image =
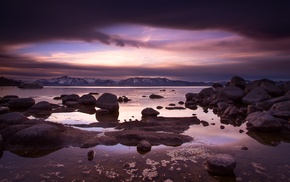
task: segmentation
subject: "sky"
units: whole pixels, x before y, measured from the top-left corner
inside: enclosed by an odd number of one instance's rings
[[[66,75],[75,77],[119,80],[134,77],[164,77],[175,80],[198,81],[219,81],[228,80],[233,76],[239,76],[249,80],[265,78],[276,80],[290,80],[290,1],[208,1],[132,0],[108,0],[104,1],[98,0],[75,1],[67,0],[41,0],[1,0],[0,13],[0,76],[16,79],[25,80],[47,79]]]

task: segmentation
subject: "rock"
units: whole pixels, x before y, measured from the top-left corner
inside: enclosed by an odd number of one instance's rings
[[[146,108],[144,109],[143,109],[141,113],[142,115],[142,117],[155,116],[159,115],[160,113],[152,108]]]
[[[250,104],[266,100],[270,98],[270,97],[264,88],[263,88],[260,87],[256,88],[252,90],[246,95],[242,98],[243,103],[248,104]]]
[[[212,96],[215,92],[215,90],[211,87],[207,88],[205,88],[200,91],[198,95],[199,98],[204,98]]]
[[[100,109],[96,110],[96,113],[99,115],[108,115],[110,113],[109,110],[105,109]]]
[[[113,94],[109,93],[105,93],[103,94],[97,99],[96,103],[96,107],[103,109],[106,109],[110,111],[111,112],[118,112],[119,108],[119,104],[117,98],[117,96]]]
[[[78,108],[79,106],[79,102],[75,101],[67,101],[62,104],[68,107]]]
[[[151,145],[148,141],[144,140],[140,141],[137,145],[137,150],[140,154],[144,154],[150,152],[151,150]]]
[[[268,131],[276,131],[281,129],[282,125],[283,124],[280,124],[285,122],[285,120],[278,118],[276,118],[269,114],[264,112],[258,111],[256,112],[254,112],[248,115],[246,119],[247,123],[247,129],[249,130]]]
[[[107,122],[116,123],[117,125],[118,121],[119,114],[118,110],[117,112],[110,112],[111,111],[104,109],[100,109],[102,110],[97,110],[96,114],[95,115],[97,121],[100,122]],[[107,114],[106,110],[107,111],[110,113]]]
[[[283,95],[285,96],[276,97],[268,100],[255,103],[254,105],[259,111],[268,110],[276,103],[282,102],[285,101],[290,100],[290,94],[289,96],[287,95]]]
[[[9,107],[4,106],[0,106],[0,115],[3,114],[11,112],[10,111]]]
[[[129,97],[123,96],[123,100],[125,103],[131,101],[131,99],[127,98]]]
[[[45,117],[49,116],[52,112],[52,107],[49,102],[45,101],[42,101],[38,103],[29,108],[25,113],[29,115],[32,115],[38,117]]]
[[[221,129],[225,129],[225,126],[221,125],[220,128]]]
[[[45,123],[40,123],[31,126],[20,131],[9,137],[9,140],[10,144],[15,145],[32,146],[36,146],[34,145],[41,146],[45,146],[50,145],[57,146],[61,144],[60,133],[64,131],[63,126],[59,124]]]
[[[151,99],[158,99],[165,98],[163,96],[155,94],[152,94],[148,97]]]
[[[229,108],[228,106],[224,112],[224,116],[233,116],[231,117],[237,116],[238,113],[239,115],[239,108],[238,108],[234,105],[229,105]]]
[[[176,106],[176,104],[172,103],[170,103],[169,106]]]
[[[94,150],[90,150],[87,154],[88,160],[91,161],[92,161],[95,155],[96,154]]]
[[[209,123],[206,121],[202,120],[200,121],[201,123],[204,127],[209,126]]]
[[[1,133],[0,135],[0,151],[2,151],[3,145],[2,147],[3,141],[3,139]],[[0,158],[1,158],[1,157],[0,156]]]
[[[236,162],[234,158],[231,156],[227,154],[216,154],[208,159],[204,164],[205,169],[210,173],[218,175],[229,175],[233,174],[233,170],[234,170],[236,166]]]
[[[230,85],[231,86],[235,86],[241,88],[243,91],[246,87],[246,82],[243,78],[236,76],[235,76],[231,78],[229,86]]]
[[[75,94],[71,94],[69,95],[64,95],[60,96],[62,97],[62,102],[64,103],[68,101],[76,101],[80,98],[79,95]]]
[[[123,97],[118,97],[118,102],[121,102],[119,103],[123,102]]]
[[[20,124],[24,122],[25,121],[29,120],[26,116],[19,112],[11,112],[9,113],[5,113],[7,114],[0,115],[0,123],[11,125],[16,124]]]
[[[186,97],[186,101],[190,101],[194,98],[198,96],[198,94],[196,93],[188,93],[184,96]]]
[[[82,95],[79,99],[78,97],[77,101],[80,105],[89,106],[95,106],[96,102],[96,101],[95,97],[89,94],[84,94],[86,95]]]
[[[155,107],[158,109],[162,109],[164,107],[160,106]]]
[[[269,112],[273,115],[279,117],[290,118],[290,100],[287,101],[275,103],[270,109]]]
[[[220,88],[224,87],[223,86],[222,84],[218,83],[213,83],[212,87],[215,89]]]
[[[169,107],[165,107],[165,109],[170,110],[184,110],[187,108],[175,106],[171,106]]]
[[[5,99],[9,99],[16,98],[20,98],[16,95],[6,95],[2,98]]]
[[[62,98],[58,96],[53,98],[55,100],[62,100]]]
[[[8,103],[9,108],[12,110],[25,110],[29,108],[35,104],[35,103],[34,99],[30,98],[17,98],[15,99],[10,99]]]
[[[289,81],[285,83],[282,89],[283,92],[286,93],[290,91],[290,81]]]
[[[184,105],[184,101],[179,101],[178,104],[183,105]]]
[[[88,94],[95,95],[99,95],[99,93],[97,92],[91,92]]]
[[[243,90],[237,87],[233,86],[226,86],[228,87],[221,88],[216,91],[216,93],[217,99],[222,101],[225,100],[231,100],[233,101],[242,99],[245,94]]]
[[[274,83],[273,82],[265,81],[266,82],[262,82],[260,86],[260,87],[265,89],[268,94],[272,96],[281,96],[283,93],[281,89]]]

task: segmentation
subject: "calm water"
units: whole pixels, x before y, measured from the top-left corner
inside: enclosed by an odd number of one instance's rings
[[[194,141],[178,147],[154,146],[150,152],[144,155],[137,153],[136,148],[121,145],[105,146],[100,145],[90,149],[72,148],[63,148],[35,158],[19,156],[5,150],[0,161],[0,181],[122,181],[218,181],[290,181],[290,145],[281,138],[265,136],[259,136],[258,140],[248,136],[244,124],[238,128],[231,125],[224,125],[226,129],[220,130],[220,118],[214,115],[210,109],[208,113],[204,113],[202,107],[195,110],[168,110],[164,109],[159,110],[160,116],[175,117],[190,117],[195,113],[199,119],[212,123],[207,127],[200,125],[193,125],[184,134],[194,137]],[[120,104],[120,114],[118,119],[122,122],[141,118],[141,112],[145,107],[167,106],[171,103],[178,105],[178,101],[185,101],[185,94],[189,92],[198,93],[203,87],[48,87],[38,90],[25,90],[9,87],[0,87],[0,96],[15,94],[21,97],[33,97],[37,102],[45,100],[60,105],[61,101],[53,100],[53,97],[73,93],[81,95],[91,92],[97,92],[101,94],[107,92],[121,96],[125,95],[133,101]],[[234,172],[236,176],[222,177],[209,175],[202,167],[202,163],[211,155],[218,153],[229,153],[237,160],[237,166]],[[97,122],[95,115],[74,112],[72,113],[59,113],[53,114],[46,120],[67,124],[88,123]],[[94,150],[96,155],[92,162],[87,160],[87,154],[88,150]],[[164,99],[151,100],[147,97],[152,93],[164,96]],[[112,128],[90,128],[89,130],[105,131],[112,130]],[[271,142],[279,143],[277,146],[271,146]],[[249,150],[241,150],[241,147],[247,147]],[[241,128],[245,133],[238,133]]]

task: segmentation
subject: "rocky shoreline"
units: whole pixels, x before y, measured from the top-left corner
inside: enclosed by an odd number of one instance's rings
[[[130,99],[125,96],[118,97],[110,93],[105,93],[96,98],[97,93],[93,93],[80,96],[76,94],[56,96],[54,99],[63,101],[61,106],[44,101],[37,103],[31,98],[19,98],[15,95],[7,95],[0,99],[0,143],[1,151],[6,150],[21,156],[41,156],[62,148],[71,146],[84,148],[88,148],[100,145],[114,145],[119,144],[136,147],[140,153],[145,153],[150,151],[152,146],[162,145],[173,146],[179,146],[194,139],[191,136],[183,135],[184,131],[188,130],[190,126],[195,124],[199,125],[208,126],[208,122],[199,120],[196,116],[188,117],[158,117],[159,112],[152,108],[145,108],[141,111],[143,119],[121,123],[118,121],[119,109],[119,102],[130,102]],[[255,81],[248,83],[242,78],[235,76],[229,82],[226,86],[215,84],[211,87],[203,89],[198,93],[187,93],[185,96],[186,100],[185,107],[194,110],[199,106],[203,108],[205,113],[209,108],[221,118],[221,123],[235,126],[239,126],[246,122],[247,128],[247,134],[261,143],[268,145],[278,145],[280,141],[290,142],[290,82],[287,82],[283,85],[276,85],[273,81],[265,79]],[[94,114],[98,122],[85,125],[86,124],[65,125],[43,120],[52,113],[75,112],[75,111]],[[229,156],[222,155],[208,161],[231,160],[229,169],[227,168],[225,173],[231,173],[236,165],[234,160]],[[116,131],[99,132],[80,130],[85,127],[114,127]],[[222,174],[220,167],[206,162],[206,169],[210,172]],[[278,138],[276,142],[265,137],[265,133]],[[164,109],[184,109],[186,108],[173,106]],[[155,94],[154,97],[148,97],[148,99],[163,98]],[[40,119],[28,119],[29,115]]]

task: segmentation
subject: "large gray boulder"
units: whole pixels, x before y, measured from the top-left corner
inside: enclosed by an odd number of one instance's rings
[[[106,109],[111,112],[118,112],[119,108],[119,105],[118,100],[116,95],[109,93],[105,93],[101,95],[96,101],[96,107],[103,109]]]
[[[283,119],[277,118],[265,112],[257,111],[258,112],[254,112],[248,115],[246,119],[247,123],[247,129],[250,130],[264,131],[268,131],[272,132],[273,131],[277,131],[281,129],[282,125],[282,123],[286,123],[287,121]]]
[[[287,101],[276,103],[271,107],[269,112],[273,115],[279,117],[281,117],[290,118],[290,100]]]
[[[244,90],[246,86],[246,82],[243,78],[236,76],[235,76],[231,78],[229,86],[230,85],[231,86],[235,86],[241,88],[243,90]]]
[[[77,100],[80,105],[89,106],[95,106],[96,102],[96,101],[95,97],[90,94],[86,94],[82,96]]]
[[[12,110],[25,110],[29,108],[35,104],[35,100],[31,98],[13,98],[15,99],[10,99],[8,102],[8,107]]]
[[[221,88],[216,91],[216,96],[218,100],[238,100],[242,99],[245,94],[243,90],[237,87],[233,86],[226,86],[228,87]]]
[[[205,88],[200,91],[198,95],[200,98],[204,98],[212,96],[215,92],[215,90],[211,87],[207,88]]]
[[[16,124],[20,124],[24,122],[25,121],[29,120],[26,116],[19,112],[11,112],[9,113],[5,113],[7,114],[0,115],[0,123],[11,125]]]
[[[269,94],[268,94],[264,88],[258,87],[252,90],[246,95],[242,98],[243,103],[248,104],[250,104],[266,100],[270,98]]]
[[[142,117],[155,116],[159,115],[160,113],[152,108],[146,108],[141,111]]]
[[[290,94],[289,96],[285,94],[284,96],[277,97],[273,98],[263,101],[255,103],[254,105],[257,109],[258,107],[260,111],[265,110],[269,110],[272,106],[273,105],[276,103],[282,102],[290,100]]]
[[[42,101],[38,103],[29,108],[25,113],[29,115],[32,115],[38,117],[45,117],[50,115],[52,111],[52,107],[50,103],[46,101]]]
[[[228,175],[233,174],[233,171],[236,166],[236,162],[234,158],[231,156],[227,154],[216,154],[208,159],[204,164],[205,169],[210,173],[218,175]]]

